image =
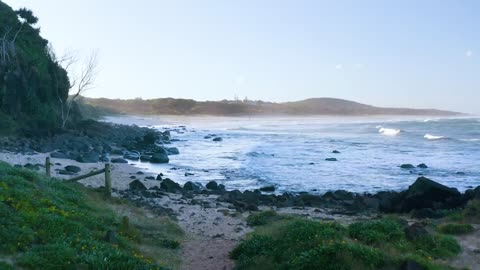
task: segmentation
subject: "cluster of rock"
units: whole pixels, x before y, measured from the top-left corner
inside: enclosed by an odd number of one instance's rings
[[[251,191],[249,190],[242,192],[238,190],[226,191],[225,186],[212,181],[204,187],[200,183],[187,182],[182,186],[168,178],[163,179],[159,187],[154,187],[149,190],[137,179],[130,184],[130,192],[136,193],[141,192],[142,196],[148,197],[163,196],[163,192],[174,193],[180,193],[187,197],[198,194],[218,195],[218,201],[230,203],[239,211],[256,211],[260,205],[282,207],[315,207],[332,209],[331,214],[357,214],[364,211],[379,211],[389,213],[407,213],[411,212],[417,217],[438,217],[447,210],[462,207],[470,200],[476,198],[480,199],[480,187],[469,190],[462,194],[457,189],[448,187],[424,177],[419,177],[407,190],[400,192],[389,191],[379,192],[375,194],[361,194],[340,190],[328,192],[322,195],[318,195],[306,193],[293,194],[289,193],[279,194],[271,194],[275,189],[274,185]]]
[[[50,157],[61,159],[71,159],[79,162],[86,163],[108,162],[117,163],[127,163],[127,160],[141,160],[146,162],[159,163],[169,163],[169,155],[179,154],[179,150],[174,147],[165,147],[173,141],[169,130],[162,132],[148,128],[143,128],[136,126],[119,125],[93,121],[84,121],[79,124],[75,130],[70,130],[52,137],[16,138],[2,138],[0,145],[2,149],[18,153],[31,153],[36,152],[45,153],[52,152]],[[115,158],[111,159],[109,155],[121,155],[123,158]]]

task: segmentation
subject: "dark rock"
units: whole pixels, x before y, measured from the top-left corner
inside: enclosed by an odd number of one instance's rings
[[[204,136],[204,139],[211,139],[213,137],[206,135],[208,136]]]
[[[267,192],[274,192],[275,190],[275,186],[271,185],[269,186],[262,187],[261,186],[260,191]]]
[[[428,235],[429,234],[425,227],[425,226],[420,223],[414,223],[406,228],[405,229],[405,233],[408,240],[413,241],[417,240]]]
[[[187,177],[189,176],[193,176],[195,174],[193,173],[186,172],[184,175]]]
[[[156,178],[156,180],[162,180],[162,178],[163,174],[158,174]]]
[[[128,163],[128,161],[122,158],[115,158],[110,161],[113,163]]]
[[[407,212],[414,209],[429,208],[445,208],[449,209],[461,206],[462,202],[460,192],[455,188],[451,188],[443,185],[424,177],[419,177],[408,189],[404,194],[403,198],[401,200],[401,211]]]
[[[333,150],[332,153],[335,154],[340,154],[341,152],[337,150]]]
[[[151,162],[152,158],[152,156],[150,155],[141,155],[140,158],[141,161],[144,162]]]
[[[30,170],[40,170],[40,166],[41,168],[40,164],[34,164],[28,163],[23,166],[23,167]]]
[[[141,171],[139,171],[135,174],[139,175],[143,175],[145,173]]]
[[[58,174],[63,175],[75,175],[75,173],[70,171],[64,170],[60,170],[59,169]]]
[[[400,269],[403,270],[426,270],[428,269],[421,265],[417,262],[413,260],[407,260],[403,262]]]
[[[414,165],[410,164],[403,164],[399,166],[401,167],[399,168],[406,169],[414,169],[415,167]]]
[[[63,159],[70,159],[70,156],[64,153],[60,152],[54,152],[50,154],[50,157],[54,158]]]
[[[466,173],[462,172],[458,172],[455,174],[460,175],[466,175]]]
[[[136,179],[136,176],[132,175],[134,176],[130,176],[131,179]]]
[[[337,161],[337,159],[335,158],[327,158],[324,160],[329,161]]]
[[[152,156],[151,163],[167,163],[169,162],[169,158],[168,155],[165,150],[165,153],[156,153]]]
[[[71,165],[69,165],[65,167],[65,170],[73,173],[77,173],[81,171],[81,168],[77,166]]]
[[[330,191],[326,193],[321,197],[325,199],[342,200],[353,200],[354,198],[354,194],[351,192],[350,192],[343,190],[337,190],[333,192]]]
[[[132,181],[129,185],[130,190],[135,191],[143,191],[147,190],[147,189],[143,183],[137,179],[137,180]]]
[[[426,165],[427,164],[422,163],[420,164],[418,164],[417,167],[420,168],[425,169],[429,167]]]
[[[165,178],[161,183],[160,187],[167,192],[171,193],[175,193],[182,190],[182,187],[177,183],[168,178]]]
[[[215,137],[212,141],[216,142],[220,142],[224,140],[220,137]]]
[[[206,188],[212,190],[218,190],[219,188],[218,183],[214,181],[211,181],[206,184]]]
[[[140,156],[138,153],[128,152],[124,154],[123,158],[126,159],[135,161],[139,160]]]
[[[88,153],[79,155],[75,160],[82,163],[95,163],[99,162],[99,153],[93,151]]]
[[[176,155],[180,154],[179,149],[175,147],[169,147],[171,148],[166,148],[166,149],[168,153],[168,155]]]
[[[156,132],[155,131],[151,131],[144,135],[143,139],[143,143],[147,145],[155,144],[156,140],[159,138]]]
[[[190,181],[189,181],[184,184],[183,189],[186,191],[197,191],[201,189],[201,187],[194,183]]]
[[[155,180],[155,177],[153,176],[148,176],[144,178],[147,180]]]

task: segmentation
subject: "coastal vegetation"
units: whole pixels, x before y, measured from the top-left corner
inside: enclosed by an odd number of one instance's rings
[[[248,219],[256,220],[256,230],[231,252],[231,257],[236,260],[238,269],[399,269],[407,265],[415,265],[419,268],[402,268],[403,269],[449,269],[438,260],[453,257],[462,250],[456,240],[452,237],[437,233],[430,233],[424,225],[414,224],[409,226],[405,220],[395,217],[389,217],[357,222],[346,226],[334,221],[317,221],[294,217],[277,215],[270,211],[256,214]]]
[[[4,163],[0,163],[0,269],[15,269],[19,267],[26,269],[166,269],[179,266],[178,247],[183,235],[182,230],[167,217],[147,218],[141,209],[131,206],[125,200],[104,198],[101,192],[88,190],[79,184],[67,184],[51,178],[47,178],[29,170],[16,168]]]
[[[163,98],[146,100],[140,99],[125,100],[100,98],[96,99],[90,98],[84,98],[84,102],[96,108],[100,108],[107,109],[113,112],[124,114],[163,115],[209,115],[230,116],[263,115],[342,115],[346,116],[367,115],[423,115],[452,116],[461,114],[454,112],[426,109],[386,108],[376,107],[346,100],[331,98],[315,98],[294,102],[276,103],[263,101],[241,100],[205,101],[204,102],[186,99]]]

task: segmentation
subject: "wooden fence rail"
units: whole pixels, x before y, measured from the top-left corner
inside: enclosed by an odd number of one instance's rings
[[[105,191],[107,196],[111,196],[111,164],[106,162],[105,167],[105,168],[82,175],[65,180],[67,182],[74,182],[90,177],[104,173],[105,175]],[[46,174],[47,176],[51,176],[51,168],[50,157],[48,157],[47,156],[45,165],[46,169]]]

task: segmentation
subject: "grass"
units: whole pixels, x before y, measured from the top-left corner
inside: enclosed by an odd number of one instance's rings
[[[263,225],[257,225],[254,231],[231,252],[231,257],[236,260],[236,269],[338,269],[342,270],[353,269],[398,269],[407,260],[413,260],[430,270],[449,269],[435,260],[452,257],[461,252],[460,247],[454,238],[441,234],[436,233],[425,235],[414,240],[408,240],[405,233],[406,223],[399,219],[390,217],[376,220],[357,222],[346,227],[336,222],[323,222],[291,217],[282,219],[280,215],[269,213],[257,213],[251,219]]]
[[[440,232],[445,234],[458,235],[467,234],[472,232],[476,229],[470,224],[447,223],[438,226],[437,229]]]
[[[180,228],[166,217],[151,217],[143,210],[132,206],[120,199],[105,199],[102,193],[89,190],[78,184],[68,184],[44,177],[30,171],[14,168],[7,164],[0,162],[0,262],[0,268],[49,269],[166,269],[178,267],[179,261],[178,246],[183,234]],[[106,236],[108,231],[114,232],[114,237],[107,241]]]

